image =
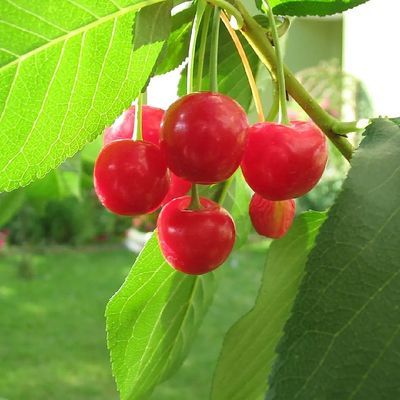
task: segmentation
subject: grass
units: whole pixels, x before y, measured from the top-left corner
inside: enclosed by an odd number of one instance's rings
[[[64,251],[33,256],[32,260],[36,277],[30,281],[18,278],[16,264],[19,259],[15,256],[0,256],[0,400],[43,400],[47,399],[62,400],[113,400],[118,398],[111,373],[105,341],[104,314],[105,305],[109,298],[121,284],[133,262],[134,256],[125,250],[80,252]],[[234,321],[252,306],[258,289],[264,254],[258,251],[237,253],[220,272],[219,286],[214,303],[206,317],[203,326],[195,339],[191,353],[177,374],[157,388],[152,396],[152,400],[177,400],[181,399],[204,400],[208,398],[212,375],[224,334]]]

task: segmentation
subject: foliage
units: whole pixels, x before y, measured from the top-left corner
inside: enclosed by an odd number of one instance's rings
[[[270,380],[269,399],[283,399],[292,398],[305,399],[314,398],[323,393],[326,399],[343,398],[355,399],[376,398],[389,399],[399,397],[399,386],[390,384],[398,380],[399,360],[392,355],[398,347],[400,339],[396,312],[399,285],[400,233],[399,199],[400,175],[398,164],[400,153],[400,133],[399,120],[379,119],[368,127],[365,138],[354,156],[351,169],[342,191],[322,228],[306,266],[305,273],[291,316],[285,328],[285,334],[278,348],[278,359]],[[383,155],[386,163],[381,163]]]
[[[313,15],[323,16],[338,13],[357,6],[369,0],[270,0],[271,5],[274,9],[275,13],[282,15],[300,16]]]
[[[159,249],[155,234],[144,248],[122,287],[110,301],[106,309],[108,344],[111,354],[113,370],[122,399],[139,399],[150,392],[156,384],[165,379],[174,371],[186,355],[191,338],[199,328],[199,324],[208,308],[214,291],[213,282],[213,274],[198,277],[186,275],[175,271],[168,266]]]
[[[276,241],[270,247],[262,284],[255,307],[232,327],[226,336],[215,373],[211,398],[216,400],[253,399],[261,398],[267,389],[267,382],[265,378],[269,373],[275,357],[274,349],[282,333],[283,326],[289,315],[303,272],[308,253],[313,245],[318,230],[325,218],[324,213],[307,213],[298,217],[289,233],[282,240]]]
[[[1,32],[2,44],[0,63],[1,97],[0,140],[5,146],[0,158],[0,191],[15,189],[43,176],[100,134],[105,125],[109,125],[118,114],[131,103],[147,82],[163,46],[163,41],[144,45],[132,52],[130,39],[133,20],[138,10],[150,1],[125,0],[120,2],[121,9],[113,2],[62,1],[55,9],[51,0],[21,5],[11,2],[3,2],[1,6],[3,23]],[[29,112],[23,112],[26,107],[26,99],[29,99]]]

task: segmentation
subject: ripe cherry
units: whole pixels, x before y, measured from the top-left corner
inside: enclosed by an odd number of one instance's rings
[[[243,156],[247,136],[246,129],[248,125],[246,114],[239,104],[229,97],[218,93],[201,92],[190,94],[181,98],[171,105],[165,114],[161,130],[161,146],[167,156],[167,163],[172,172],[181,177],[195,183],[210,184],[225,180],[232,175],[239,165]]]
[[[122,113],[117,119],[112,126],[105,129],[103,140],[105,145],[117,139],[132,139],[134,128],[135,112],[136,106],[132,106]],[[164,114],[164,110],[143,104],[142,109],[142,132],[143,140],[150,142],[157,145],[159,144],[160,126]]]
[[[174,268],[184,273],[196,275],[210,272],[222,264],[228,257],[233,247],[235,240],[235,225],[229,213],[217,203],[205,198],[199,198],[203,208],[196,210],[188,209],[192,197],[184,196],[173,200],[164,206],[159,216],[157,224],[160,247],[165,258]]]
[[[273,201],[265,199],[255,192],[250,202],[249,211],[250,216],[253,226],[258,234],[271,238],[277,239],[285,235],[292,224],[294,218],[296,205],[294,199],[279,201]]]
[[[159,146],[160,138],[161,121],[164,114],[164,110],[146,105],[142,105],[142,132],[143,140]],[[104,145],[119,139],[131,139],[133,134],[135,113],[135,106],[132,106],[120,116],[111,127],[105,129],[104,134]],[[191,183],[171,173],[171,179],[170,188],[166,196],[161,205],[164,205],[172,199],[187,194],[191,187]]]
[[[96,161],[94,171],[94,184],[96,193],[101,203],[112,212],[122,215],[136,215],[151,212],[158,208],[169,190],[169,175],[165,160],[159,148],[152,143],[123,139],[114,141],[103,148]]]
[[[248,129],[248,142],[241,166],[245,179],[251,188],[265,198],[272,200],[285,200],[302,196],[313,188],[319,180],[325,168],[327,160],[327,146],[325,137],[319,128],[309,122],[294,121],[288,126],[275,123],[259,123],[252,126]]]

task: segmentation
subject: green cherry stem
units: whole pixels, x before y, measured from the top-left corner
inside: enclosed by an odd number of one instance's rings
[[[208,2],[226,11],[226,13],[234,17],[235,18],[238,29],[240,29],[243,25],[243,18],[241,14],[238,9],[233,6],[234,5],[229,2],[224,0],[208,0]]]
[[[197,90],[200,91],[202,90],[202,83],[203,75],[204,61],[208,35],[209,25],[212,8],[209,6],[207,6],[204,12],[202,26],[202,31],[200,40],[200,44],[198,52],[197,75]]]
[[[188,208],[188,209],[193,210],[198,210],[202,208],[202,204],[201,206],[198,190],[198,185],[194,183],[192,184],[191,195],[191,202]]]
[[[189,46],[188,62],[187,83],[187,93],[193,92],[193,86],[194,68],[196,48],[196,43],[199,30],[201,22],[206,6],[206,2],[203,0],[198,0],[196,11],[192,28]]]
[[[135,110],[135,117],[134,124],[133,139],[136,140],[142,140],[142,113],[143,95],[144,94],[140,93],[137,99],[137,102]]]
[[[218,92],[218,51],[219,37],[220,15],[220,9],[217,7],[215,7],[213,16],[211,37],[210,60],[210,88],[212,92]]]
[[[190,41],[189,46],[188,64],[187,83],[187,93],[192,93],[194,85],[193,84],[194,71],[194,67],[196,51],[196,43],[203,15],[207,7],[207,3],[203,0],[198,0],[197,7],[192,28]],[[191,198],[191,202],[188,208],[192,210],[197,210],[202,208],[199,198],[198,189],[197,185],[194,182],[192,185]],[[204,61],[204,54],[202,57],[200,52],[199,69],[203,69],[202,65]],[[202,79],[197,82],[197,86],[201,87],[201,83]],[[206,25],[202,29],[207,30]],[[202,78],[202,70],[201,72],[201,78]],[[207,36],[205,34],[205,39]]]
[[[270,109],[266,118],[266,121],[274,121],[277,116],[279,112],[279,86],[277,82],[273,79],[272,78],[272,83],[273,87],[272,92],[272,103]]]
[[[262,122],[265,120],[261,98],[257,86],[256,81],[253,74],[249,60],[237,34],[232,28],[228,19],[224,11],[220,13],[222,22],[223,22],[228,32],[229,33],[236,48],[243,65],[252,94],[258,117],[258,121]]]
[[[276,54],[277,68],[277,75],[279,96],[280,110],[278,119],[279,123],[287,125],[289,124],[289,121],[287,109],[286,88],[284,72],[283,58],[278,33],[272,8],[267,0],[262,0],[265,9],[266,9],[270,23],[272,36]]]

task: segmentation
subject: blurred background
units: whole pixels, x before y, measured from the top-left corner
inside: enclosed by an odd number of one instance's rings
[[[0,195],[0,399],[17,400],[69,399],[80,400],[109,400],[118,398],[112,376],[106,347],[104,312],[107,301],[122,283],[155,222],[156,216],[131,219],[114,216],[100,206],[93,192],[92,173],[94,162],[103,142],[100,138],[41,180],[9,194]],[[400,36],[400,27],[396,20],[400,6],[391,0],[371,0],[365,4],[342,15],[325,18],[299,18],[294,20],[284,42],[286,62],[306,87],[332,115],[349,120],[381,115],[400,116],[398,93],[400,89],[400,53],[392,46]],[[221,275],[219,290],[188,358],[179,372],[171,379],[158,387],[151,398],[161,400],[191,399],[202,400],[207,399],[213,371],[225,331],[254,304],[269,243],[252,234],[249,243],[231,256],[226,265],[217,272]],[[299,212],[309,209],[324,210],[330,207],[339,191],[348,167],[335,150],[331,149],[330,163],[319,185],[298,203]],[[148,89],[148,101],[150,105],[166,108],[177,98],[178,70],[152,80]],[[261,69],[258,74],[258,83],[267,108],[270,104],[270,88],[266,73]],[[300,109],[290,101],[291,118],[307,118]],[[249,118],[255,120],[253,109]]]

